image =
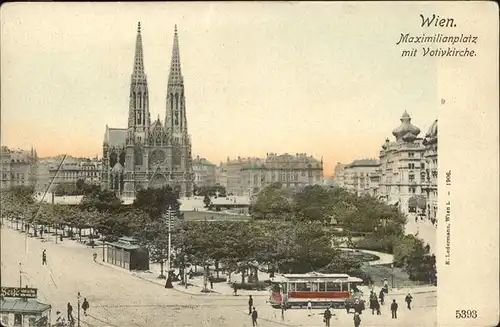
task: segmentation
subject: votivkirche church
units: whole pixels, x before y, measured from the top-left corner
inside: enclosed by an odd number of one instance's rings
[[[143,50],[140,24],[138,22],[134,64],[131,80],[129,105],[128,124],[127,128],[111,128],[106,125],[103,147],[102,184],[103,188],[113,190],[119,195],[126,197],[135,197],[136,191],[147,188],[169,185],[182,196],[190,196],[193,191],[193,182],[194,176],[192,166],[191,141],[188,131],[183,78],[181,71],[177,27],[175,27],[171,63],[167,86],[165,119],[163,123],[159,117],[152,123],[150,115],[147,77],[144,66]]]

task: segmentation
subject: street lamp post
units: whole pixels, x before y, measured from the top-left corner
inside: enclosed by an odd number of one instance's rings
[[[392,262],[391,267],[392,272],[391,275],[391,281],[392,289],[394,289],[394,265]]]
[[[104,235],[102,236],[103,238],[103,248],[102,261],[105,262],[105,242]]]
[[[172,278],[170,273],[171,267],[171,225],[172,221],[171,212],[171,206],[169,205],[167,209],[167,217],[166,221],[168,225],[168,234],[167,265],[167,275],[166,279],[165,288],[173,288],[171,278]]]
[[[81,297],[80,292],[78,292],[77,297],[77,306],[78,304],[77,313],[77,327],[80,327],[80,299]]]

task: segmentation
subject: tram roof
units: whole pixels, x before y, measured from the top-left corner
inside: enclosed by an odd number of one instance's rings
[[[362,282],[362,279],[355,277],[350,276],[347,274],[327,274],[315,272],[300,274],[284,274],[278,275],[270,280],[275,282],[296,281],[337,281],[342,282],[340,281],[351,282]]]

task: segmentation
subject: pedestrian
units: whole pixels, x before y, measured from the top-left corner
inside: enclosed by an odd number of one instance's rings
[[[249,315],[253,314],[252,313],[253,301],[252,295],[249,295],[248,305],[249,311]]]
[[[380,307],[380,303],[376,300],[376,311],[377,315],[381,315]]]
[[[95,263],[97,258],[97,254],[95,251],[93,254],[93,259]]]
[[[397,319],[397,314],[398,304],[397,304],[395,299],[394,299],[391,305],[392,320],[393,319]]]
[[[330,321],[332,317],[332,314],[329,308],[327,308],[324,313],[323,315],[325,324],[326,327],[330,327]]]
[[[412,297],[410,293],[409,292],[405,298],[405,300],[407,304],[407,307],[410,311],[411,309],[411,307]]]
[[[354,325],[355,327],[359,327],[361,322],[361,320],[360,316],[358,312],[355,312],[354,315],[353,319],[354,323]]]
[[[42,265],[47,265],[46,249],[44,249],[42,255]]]
[[[85,297],[84,300],[82,304],[82,308],[84,312],[84,315],[87,316],[87,313],[86,312],[89,308],[89,303]]]
[[[237,285],[236,283],[233,283],[233,292],[234,290],[233,295],[236,296],[237,296],[237,288],[238,290]]]
[[[67,311],[68,321],[73,323],[74,319],[72,315],[73,308],[72,307],[70,303],[68,301],[67,307]]]
[[[209,276],[210,288],[213,289],[214,278],[213,275],[211,275]]]
[[[257,326],[258,324],[257,322],[258,314],[254,306],[253,309],[251,316],[252,320],[252,326]]]
[[[388,285],[388,281],[386,277],[383,281],[383,285],[384,291],[387,295],[388,293],[388,289],[389,289]]]
[[[377,298],[375,294],[375,293],[372,292],[371,296],[370,294],[370,300],[369,298],[370,304],[370,308],[372,311],[372,315],[374,315],[377,308],[378,300],[377,302]]]
[[[384,305],[384,302],[385,294],[382,288],[379,294],[380,304],[383,305]]]
[[[311,316],[312,308],[312,304],[311,300],[308,300],[307,306],[308,312],[308,316]]]

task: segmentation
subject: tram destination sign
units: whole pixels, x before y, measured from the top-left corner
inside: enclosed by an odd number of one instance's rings
[[[16,298],[37,298],[37,289],[35,288],[28,288],[6,287],[1,287],[1,291],[0,293],[1,297]]]

